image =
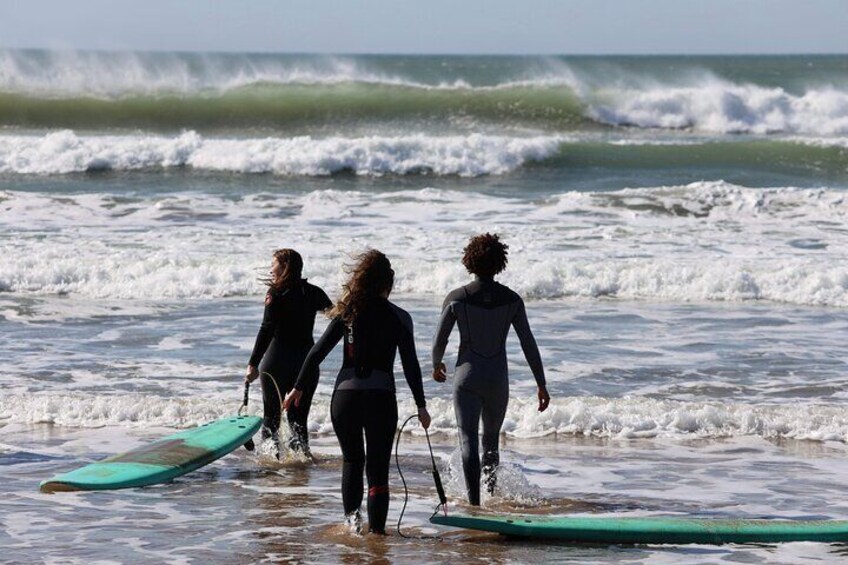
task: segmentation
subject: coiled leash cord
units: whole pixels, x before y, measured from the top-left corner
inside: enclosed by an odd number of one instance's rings
[[[281,423],[285,412],[283,405],[284,398],[277,384],[270,373],[264,372],[260,374],[267,376],[274,386],[276,390],[280,405],[280,415]],[[241,417],[243,409],[245,412],[248,406],[250,383],[245,381],[244,388],[244,392],[242,404],[239,408],[237,414]],[[255,442],[251,437],[244,445],[247,450],[251,452],[255,450]]]
[[[407,539],[442,539],[438,536],[411,536],[404,534],[401,530],[401,523],[407,506],[409,495],[408,488],[400,466],[398,453],[400,440],[405,427],[413,418],[417,418],[417,414],[407,418],[402,425],[397,435],[395,450],[395,456],[396,466],[404,488],[404,501],[397,524],[397,531],[400,536]],[[428,431],[425,427],[425,433],[431,458],[432,470],[431,470],[440,503],[436,507],[431,517],[437,514],[441,507],[447,516],[447,500],[436,464]]]

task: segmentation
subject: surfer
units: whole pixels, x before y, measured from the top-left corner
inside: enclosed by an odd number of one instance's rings
[[[400,353],[404,374],[417,406],[419,419],[425,429],[429,427],[430,417],[426,408],[421,371],[414,344],[412,319],[408,313],[388,300],[394,281],[394,272],[388,259],[383,253],[372,249],[358,256],[339,300],[328,314],[332,319],[325,332],[308,354],[294,387],[285,400],[286,410],[296,409],[317,382],[319,365],[340,340],[344,339],[343,361],[337,376],[331,403],[331,420],[343,454],[342,487],[343,504],[347,524],[358,532],[361,528],[360,506],[363,498],[363,469],[367,474],[368,489],[367,510],[370,532],[384,535],[389,503],[388,479],[391,449],[398,421],[398,413],[393,370],[396,352]]]
[[[292,389],[307,354],[314,343],[313,332],[316,313],[327,309],[333,304],[323,290],[302,278],[303,261],[301,255],[293,249],[279,249],[274,252],[269,278],[264,281],[268,287],[263,318],[247,368],[245,381],[249,383],[261,377],[264,417],[262,432],[263,440],[273,436],[276,442],[281,421],[281,406],[284,395]],[[307,420],[314,391],[313,387],[304,388],[300,405],[286,414],[290,431],[289,448],[310,457],[308,438]],[[315,367],[314,381],[317,381],[319,368]]]
[[[481,417],[483,424],[482,443],[483,447],[482,466],[488,492],[493,493],[496,481],[496,470],[499,463],[499,437],[509,398],[507,359],[505,345],[510,325],[516,330],[523,351],[537,384],[538,410],[543,412],[550,403],[541,358],[527,319],[524,303],[518,294],[493,279],[506,268],[508,246],[500,241],[499,236],[487,233],[470,238],[461,262],[475,278],[473,282],[450,292],[444,301],[441,316],[432,347],[433,379],[443,383],[447,377],[443,359],[448,340],[455,323],[460,327],[460,343],[454,381],[454,407],[458,426],[463,467],[469,503],[476,506],[480,504],[481,463],[479,453],[478,428]]]

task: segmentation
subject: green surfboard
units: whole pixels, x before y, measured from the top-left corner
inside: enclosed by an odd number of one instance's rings
[[[800,541],[833,542],[848,542],[848,520],[788,520],[702,519],[678,517],[620,517],[616,516],[576,517],[512,516],[489,516],[437,515],[430,518],[431,523],[528,538],[540,538],[564,541],[609,544],[715,544],[738,543],[770,543]]]
[[[174,434],[127,452],[119,454],[42,482],[39,489],[43,492],[105,490],[146,486],[164,482],[202,467],[229,453],[243,444],[254,435],[261,425],[261,418],[253,416],[232,416]]]

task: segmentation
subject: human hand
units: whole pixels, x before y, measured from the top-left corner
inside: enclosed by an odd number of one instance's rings
[[[433,372],[433,379],[437,382],[445,382],[447,377],[446,372],[446,367],[444,363],[439,363],[438,366],[434,367]]]
[[[248,365],[245,375],[245,384],[249,384],[254,381],[259,377],[259,373],[257,368],[252,365]]]
[[[286,396],[283,402],[283,406],[284,410],[289,410],[292,406],[299,407],[300,401],[303,394],[303,391],[296,389],[292,389]]]
[[[538,387],[537,394],[539,403],[538,412],[544,412],[548,408],[550,401],[550,396],[545,386],[540,386],[542,387]]]
[[[429,413],[425,407],[418,407],[418,417],[420,422],[422,426],[425,430],[429,428],[431,421],[431,417]]]

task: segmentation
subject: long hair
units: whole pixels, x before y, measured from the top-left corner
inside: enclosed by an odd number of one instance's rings
[[[287,248],[275,250],[272,257],[277,260],[282,269],[281,276],[276,280],[270,277],[261,279],[263,283],[269,287],[269,293],[276,291],[281,291],[290,287],[301,279],[303,264],[303,260],[301,256],[297,251]]]
[[[355,263],[346,269],[349,275],[348,281],[342,286],[342,295],[333,307],[328,313],[329,318],[340,317],[347,324],[351,324],[357,316],[361,314],[374,299],[390,292],[394,282],[394,272],[388,259],[381,251],[370,249],[355,257]]]
[[[508,262],[508,245],[502,242],[497,234],[484,233],[471,238],[464,250],[462,262],[469,272],[484,278],[492,277],[505,269]]]

